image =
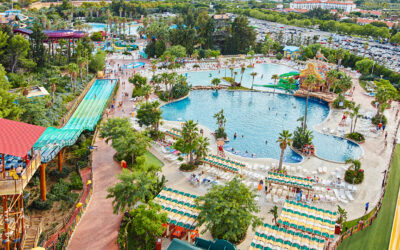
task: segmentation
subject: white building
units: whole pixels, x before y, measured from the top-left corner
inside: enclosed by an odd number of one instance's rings
[[[309,10],[317,8],[326,9],[334,9],[338,10],[340,9],[345,11],[346,12],[351,12],[355,10],[356,8],[356,4],[350,1],[343,2],[339,1],[319,0],[312,0],[308,1],[295,1],[290,3],[290,8],[293,9],[305,9]]]

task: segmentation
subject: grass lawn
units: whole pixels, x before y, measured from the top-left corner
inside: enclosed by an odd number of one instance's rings
[[[148,150],[145,154],[146,159],[146,163],[149,165],[153,164],[159,166],[163,166],[163,163],[156,157],[151,153]]]
[[[371,226],[351,236],[342,242],[337,249],[342,249],[346,250],[355,249],[371,250],[380,249],[388,249],[391,233],[396,205],[397,197],[400,185],[400,146],[396,146],[391,168],[389,175],[388,184],[382,206],[378,216]]]

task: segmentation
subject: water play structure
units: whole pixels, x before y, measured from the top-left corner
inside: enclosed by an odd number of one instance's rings
[[[35,144],[34,148],[41,150],[42,162],[45,163],[52,160],[62,148],[73,145],[84,130],[88,130],[93,131],[97,123],[98,123],[116,84],[116,80],[108,79],[98,80],[94,83],[65,126],[59,129],[52,127],[47,128]]]
[[[275,88],[287,90],[294,90],[298,89],[299,85],[299,81],[298,76],[301,75],[297,72],[290,72],[286,73],[279,75],[279,79],[278,84],[269,84],[265,85],[261,84],[254,84],[254,86],[271,88]],[[293,78],[295,79],[294,83],[289,83],[289,79],[291,78]]]

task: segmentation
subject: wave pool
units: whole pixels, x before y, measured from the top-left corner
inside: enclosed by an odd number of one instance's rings
[[[228,152],[232,147],[242,155],[247,151],[249,156],[254,153],[257,158],[269,158],[280,159],[280,148],[276,141],[281,130],[288,130],[292,133],[299,124],[297,119],[304,115],[305,105],[305,99],[288,95],[246,91],[223,91],[198,90],[191,92],[189,97],[162,107],[164,119],[174,121],[195,120],[213,130],[217,128],[216,121],[212,116],[223,108],[227,120],[226,131],[230,140],[225,147]],[[363,154],[360,146],[345,139],[320,133],[313,130],[314,137],[313,142],[318,156],[324,159],[343,163],[347,158],[358,158]],[[329,113],[329,107],[324,103],[310,99],[308,110],[308,124],[309,128],[324,121]],[[284,161],[289,163],[298,162],[302,158],[289,148],[285,152]],[[239,135],[237,139],[232,138],[235,132]]]

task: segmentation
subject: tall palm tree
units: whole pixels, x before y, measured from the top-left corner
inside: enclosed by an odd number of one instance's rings
[[[79,70],[78,65],[74,63],[70,63],[67,67],[68,74],[70,75],[70,79],[71,85],[73,89],[73,93],[75,93],[75,86],[74,82],[76,78],[77,73]]]
[[[337,68],[339,68],[340,67],[345,54],[344,50],[341,48],[339,48],[336,52],[336,58],[338,62],[337,64]]]
[[[189,164],[192,165],[194,164],[194,152],[193,152],[196,148],[197,141],[196,140],[198,136],[198,130],[197,123],[193,122],[193,120],[189,120],[184,123],[182,130],[182,139],[178,139],[176,143],[176,148],[189,154]]]
[[[279,135],[277,142],[278,142],[281,149],[281,152],[279,164],[278,171],[281,171],[283,162],[284,151],[285,151],[288,145],[290,146],[292,142],[292,138],[291,140],[292,134],[287,130],[283,130]]]
[[[274,94],[275,92],[275,88],[276,82],[279,78],[279,75],[276,74],[272,75],[271,79],[272,78],[274,81]]]
[[[272,214],[273,216],[273,220],[276,225],[279,223],[277,223],[278,213],[278,208],[275,204],[269,211],[268,213]]]
[[[355,131],[358,118],[362,117],[363,116],[359,114],[360,108],[360,104],[356,105],[352,105],[351,107],[351,111],[352,111],[350,114],[351,120],[351,124],[350,133],[356,132]],[[354,119],[354,123],[353,125],[353,121]]]
[[[216,88],[217,88],[217,85],[218,87],[221,81],[219,78],[213,78],[211,81],[211,85]]]
[[[241,67],[241,73],[240,86],[242,83],[242,79],[246,69],[243,64]]]
[[[333,83],[336,82],[337,78],[337,71],[335,70],[331,70],[329,71],[328,71],[326,79],[327,85],[327,89],[329,93],[330,91],[330,89]]]
[[[233,76],[234,68],[233,67],[229,67],[229,69],[231,72],[231,77],[233,80]]]
[[[208,146],[210,145],[209,138],[201,136],[198,136],[197,140],[195,153],[196,155],[195,163],[198,164],[202,158],[206,156],[208,152]]]
[[[363,46],[364,48],[364,57],[366,54],[366,52],[369,46],[369,43],[367,42],[365,42]]]
[[[307,90],[306,103],[304,119],[303,126],[303,130],[304,132],[307,126],[306,124],[307,122],[307,115],[309,98],[310,90],[312,90],[314,87],[316,83],[317,79],[315,75],[311,74],[309,75],[308,75],[304,81],[303,80],[302,86],[306,88]]]
[[[253,90],[253,86],[255,77],[257,74],[257,72],[253,71],[255,72],[250,73],[250,74],[252,77],[252,81],[251,90]]]

